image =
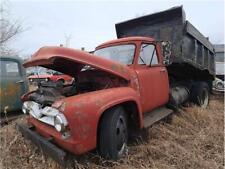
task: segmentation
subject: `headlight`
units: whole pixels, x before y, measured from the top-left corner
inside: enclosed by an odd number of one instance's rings
[[[55,129],[59,132],[65,131],[65,127],[69,124],[68,123],[64,115],[63,114],[59,114],[55,116],[54,121],[54,125]]]
[[[49,79],[47,78],[45,78],[46,83]]]
[[[34,79],[29,79],[30,82],[34,81],[32,80]]]
[[[38,103],[31,101],[27,101],[23,103],[22,108],[23,113],[28,114],[28,113],[32,115],[32,116],[36,118],[40,118],[42,115],[40,111],[40,105]]]
[[[219,81],[219,83],[218,81],[216,85],[218,89],[224,89],[224,84],[223,83]]]
[[[22,111],[24,114],[28,114],[29,112],[26,105],[24,103],[22,106]]]

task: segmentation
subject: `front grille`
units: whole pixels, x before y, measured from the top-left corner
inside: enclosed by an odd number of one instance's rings
[[[39,83],[46,80],[46,78],[31,78],[28,80],[32,83]]]

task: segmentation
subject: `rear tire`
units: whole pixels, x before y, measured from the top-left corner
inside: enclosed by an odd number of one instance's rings
[[[127,118],[124,109],[121,107],[116,107],[109,110],[103,114],[103,116],[101,120],[99,138],[99,152],[102,157],[106,159],[111,159],[116,160],[120,158],[125,156],[127,153],[127,145],[128,135]]]
[[[192,91],[192,98],[193,102],[197,104],[199,106],[203,108],[206,108],[208,106],[209,102],[209,87],[207,83],[203,82],[197,82],[194,86],[193,90]]]

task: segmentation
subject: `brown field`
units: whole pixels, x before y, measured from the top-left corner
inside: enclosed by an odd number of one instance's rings
[[[126,169],[130,168],[147,169],[206,169],[222,169],[224,165],[224,105],[223,98],[217,99],[212,99],[208,108],[204,110],[194,106],[188,108],[184,108],[174,115],[170,123],[165,123],[161,122],[154,125],[148,129],[148,136],[132,143],[129,147],[129,155],[125,158],[116,162],[103,160],[99,157],[96,152],[87,154],[73,160],[74,164],[67,168],[76,168],[80,169],[85,168],[103,168]],[[61,168],[60,166],[48,157],[45,156],[30,142],[24,139],[21,135],[15,128],[15,122],[12,123],[0,129],[0,169],[12,168],[19,169],[57,169]],[[23,118],[17,120],[17,122],[24,122]]]

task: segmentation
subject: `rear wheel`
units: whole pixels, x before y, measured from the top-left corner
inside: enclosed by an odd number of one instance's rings
[[[194,87],[193,91],[192,96],[194,103],[195,103],[200,106],[200,107],[205,108],[208,106],[209,102],[209,87],[207,83],[203,82],[199,82],[195,84]]]
[[[102,118],[100,126],[99,141],[99,152],[101,156],[107,159],[111,159],[116,160],[126,155],[127,151],[128,130],[127,125],[127,118],[123,108],[121,107],[115,107],[106,112],[105,113]]]

